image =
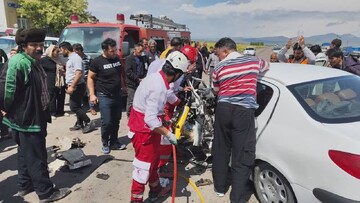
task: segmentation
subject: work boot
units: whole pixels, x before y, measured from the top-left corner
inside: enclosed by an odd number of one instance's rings
[[[49,198],[40,199],[40,203],[49,202],[53,202],[61,199],[65,197],[72,192],[71,191],[69,188],[62,188],[58,190],[57,190],[48,197]]]
[[[83,134],[85,134],[91,132],[95,129],[95,123],[92,121],[91,121],[87,123],[86,122],[82,130]]]
[[[77,122],[76,122],[74,126],[69,128],[70,131],[75,131],[79,130],[83,128],[83,126]]]

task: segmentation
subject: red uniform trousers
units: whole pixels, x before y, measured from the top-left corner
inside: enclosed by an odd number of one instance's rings
[[[158,167],[159,168],[167,164],[169,160],[172,153],[172,148],[171,143],[166,143],[160,142],[159,152],[160,154],[160,159]],[[167,102],[165,107],[164,109],[165,115],[164,119],[166,120],[164,121],[169,121],[172,119],[174,111],[175,105],[173,105]],[[171,127],[170,125],[168,129]],[[167,139],[166,137],[165,139]]]
[[[159,155],[159,151],[160,141],[161,135],[154,132],[146,133],[136,132],[132,139],[132,143],[135,150],[135,157],[133,165],[134,165],[133,178],[131,192],[131,201],[136,201],[143,202],[143,195],[147,181],[149,184],[150,192],[160,192],[161,186],[159,180],[158,171]],[[151,166],[148,168],[140,166],[148,164]],[[140,182],[134,179],[140,179],[142,180]]]

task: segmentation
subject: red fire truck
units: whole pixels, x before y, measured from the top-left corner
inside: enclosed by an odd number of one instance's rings
[[[84,49],[84,53],[92,58],[99,56],[102,53],[101,44],[106,38],[113,38],[117,43],[118,49],[118,53],[122,66],[125,67],[125,59],[131,52],[134,48],[134,45],[139,42],[142,38],[153,39],[157,42],[157,50],[161,51],[165,50],[167,43],[174,37],[186,38],[190,40],[190,33],[188,28],[184,25],[173,22],[170,18],[164,17],[156,18],[149,14],[145,14],[131,15],[129,18],[136,21],[136,25],[124,24],[124,14],[117,14],[116,18],[118,23],[110,23],[100,22],[94,17],[92,17],[92,22],[88,23],[79,23],[78,17],[75,15],[70,16],[71,23],[63,31],[59,38],[58,44],[64,41],[71,43],[69,44],[81,43]],[[126,105],[126,98],[124,94],[123,99],[123,109]],[[125,68],[122,68],[122,75],[125,79]],[[144,23],[143,27],[138,26],[139,22]]]
[[[135,25],[124,24],[124,14],[117,14],[117,23],[110,23],[100,22],[94,17],[91,23],[79,23],[76,15],[71,15],[71,24],[64,29],[59,39],[59,43],[66,41],[72,44],[77,43],[82,44],[85,53],[93,58],[101,54],[102,52],[101,43],[104,39],[109,38],[116,40],[119,49],[118,53],[122,62],[125,57],[130,54],[135,44],[139,42],[142,38],[153,39],[157,42],[157,47],[159,51],[163,51],[166,47],[167,43],[174,37],[188,38],[190,41],[190,34],[189,30],[185,25],[176,23],[166,17],[160,17],[158,18],[154,17],[150,14],[143,14],[131,15],[129,19],[137,21]],[[143,27],[137,26],[140,21],[144,25]]]

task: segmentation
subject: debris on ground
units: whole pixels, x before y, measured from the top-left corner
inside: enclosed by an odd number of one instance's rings
[[[109,175],[104,173],[99,173],[101,174],[97,174],[96,177],[103,180],[107,180],[110,176]]]
[[[201,178],[201,179],[195,182],[195,184],[197,187],[202,186],[209,185],[213,183],[210,179],[205,179]]]
[[[82,148],[87,144],[84,142],[82,142],[80,138],[77,137],[73,139],[72,142],[71,146],[72,150],[74,148]]]
[[[90,159],[86,159],[86,156],[83,151],[79,148],[73,148],[75,149],[70,149],[66,151],[60,152],[58,154],[57,158],[61,159],[59,160],[64,160],[66,161],[69,168],[71,170],[83,167],[89,165],[93,164],[92,163]]]
[[[87,144],[84,142],[79,138],[78,137],[71,139],[68,137],[60,137],[62,138],[57,138],[60,144],[59,146],[62,151],[63,151],[76,148],[82,148]]]
[[[53,174],[57,171],[59,170],[66,165],[66,161],[65,160],[61,160],[57,159],[53,161],[48,164],[48,169],[51,174]]]

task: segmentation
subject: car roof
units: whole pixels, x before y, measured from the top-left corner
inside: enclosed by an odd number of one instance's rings
[[[298,64],[282,63],[270,63],[269,71],[265,72],[264,78],[269,78],[277,81],[287,86],[288,85],[296,84],[310,81],[323,79],[342,76],[352,75],[351,73],[333,68],[319,66],[311,65]]]
[[[4,39],[8,39],[15,40],[15,36],[1,36],[0,38]]]
[[[15,40],[15,36],[1,36],[0,38],[4,39],[8,39]],[[58,41],[59,38],[55,37],[47,37],[46,35],[45,40],[51,40]]]
[[[51,40],[58,41],[60,39],[57,37],[48,37],[46,36],[45,40]]]

